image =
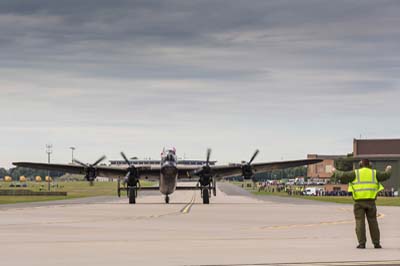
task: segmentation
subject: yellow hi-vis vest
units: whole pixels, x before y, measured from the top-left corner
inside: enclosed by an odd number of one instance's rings
[[[376,175],[376,170],[364,167],[360,169],[355,170],[356,177],[349,185],[348,192],[352,192],[353,200],[359,200],[376,199],[378,193],[384,189],[383,185],[378,182]]]

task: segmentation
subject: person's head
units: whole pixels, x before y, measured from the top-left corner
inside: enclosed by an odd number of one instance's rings
[[[360,166],[360,168],[365,168],[363,167],[371,168],[371,164],[369,160],[367,159],[362,159],[359,164]]]

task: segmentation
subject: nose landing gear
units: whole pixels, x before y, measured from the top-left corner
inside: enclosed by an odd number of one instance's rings
[[[167,196],[166,194],[165,199],[165,203],[168,204],[169,204],[170,199],[168,194]]]

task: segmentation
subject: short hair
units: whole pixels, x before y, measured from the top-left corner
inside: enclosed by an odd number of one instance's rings
[[[371,164],[369,159],[362,159],[359,164],[360,164],[360,167],[371,167]]]

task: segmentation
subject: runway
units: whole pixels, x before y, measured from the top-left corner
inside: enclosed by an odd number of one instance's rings
[[[126,196],[121,198],[107,197],[53,203],[24,204],[15,206],[0,207],[0,265],[7,265],[400,265],[400,232],[398,228],[400,217],[400,208],[392,207],[378,207],[383,249],[374,250],[369,240],[366,250],[357,250],[352,210],[353,206],[274,197],[255,197],[232,185],[220,183],[217,197],[212,197],[210,205],[202,205],[199,191],[178,191],[171,195],[171,204],[165,205],[162,195],[141,193],[135,205],[128,205]]]

